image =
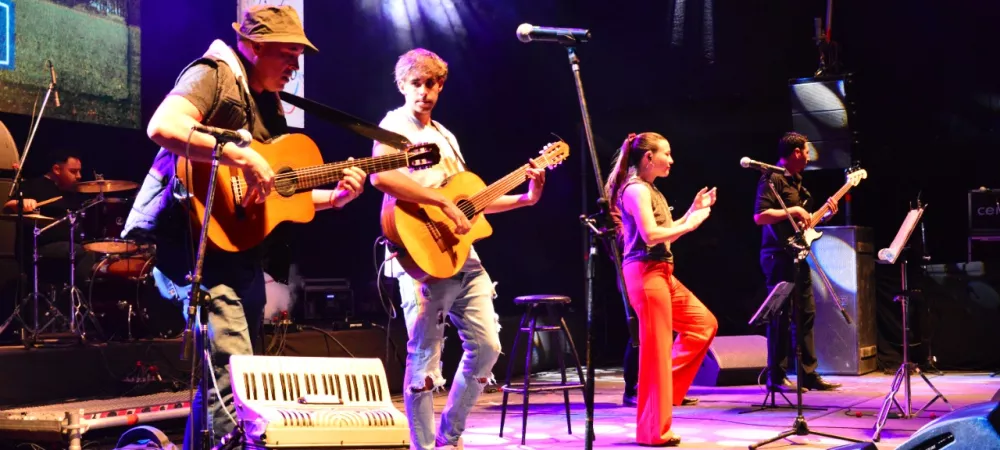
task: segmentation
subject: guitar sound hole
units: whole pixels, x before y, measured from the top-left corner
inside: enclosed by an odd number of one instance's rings
[[[462,199],[456,203],[456,206],[465,213],[466,217],[470,219],[475,215],[475,209],[474,205],[470,201],[466,199]]]
[[[296,193],[298,184],[298,180],[290,167],[284,167],[277,170],[275,176],[274,190],[280,195],[286,197],[290,197]]]

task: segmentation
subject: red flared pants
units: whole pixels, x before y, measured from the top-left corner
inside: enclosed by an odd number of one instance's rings
[[[672,406],[680,404],[689,388],[717,332],[718,324],[714,315],[673,274],[673,264],[662,262],[640,262],[624,263],[623,271],[629,299],[638,316],[640,333],[638,397],[636,439],[638,444],[661,445],[671,438]],[[673,340],[672,331],[678,331],[677,340]]]

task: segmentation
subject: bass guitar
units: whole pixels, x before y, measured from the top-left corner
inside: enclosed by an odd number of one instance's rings
[[[791,245],[796,249],[801,252],[811,247],[812,243],[822,237],[823,233],[816,230],[815,228],[829,211],[829,207],[825,202],[822,207],[811,215],[810,220],[806,223],[802,225],[802,235],[801,240],[794,236],[789,239]],[[847,169],[845,177],[845,184],[831,197],[835,202],[839,202],[844,195],[852,188],[857,186],[862,180],[868,177],[867,171],[857,166]]]

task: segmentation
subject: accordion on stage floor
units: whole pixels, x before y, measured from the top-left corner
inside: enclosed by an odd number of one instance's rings
[[[233,355],[230,360],[230,369],[237,419],[243,424],[247,448],[286,449],[302,448],[405,449],[410,445],[408,422],[392,403],[382,362],[376,358],[330,358]]]

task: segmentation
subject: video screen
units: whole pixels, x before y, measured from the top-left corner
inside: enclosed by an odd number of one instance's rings
[[[54,96],[50,97],[44,113],[44,117],[130,128],[139,128],[141,119],[140,98],[140,13],[139,0],[0,0],[0,111],[28,115],[40,107],[51,80],[50,64],[55,70],[61,106],[56,108]]]

